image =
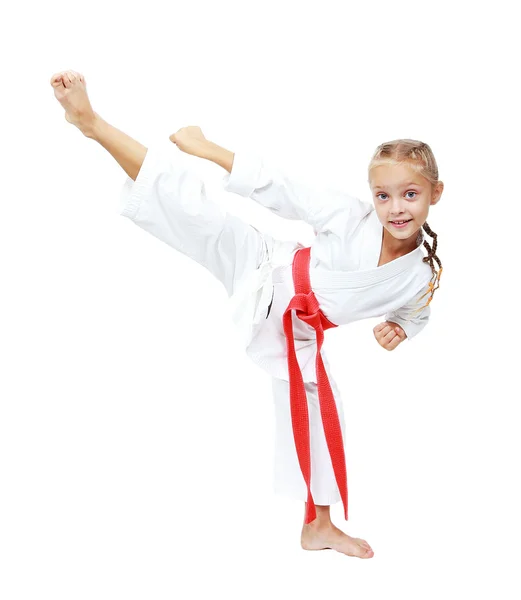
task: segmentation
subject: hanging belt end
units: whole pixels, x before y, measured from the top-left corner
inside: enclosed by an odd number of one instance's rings
[[[311,493],[308,494],[308,499],[306,505],[305,524],[307,524],[315,520],[316,518],[316,510],[314,502],[312,498]]]

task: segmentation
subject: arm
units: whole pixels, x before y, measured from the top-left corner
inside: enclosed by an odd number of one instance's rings
[[[304,221],[313,227],[315,233],[326,230],[336,218],[347,219],[351,216],[360,218],[372,209],[371,205],[349,195],[345,192],[326,187],[320,190],[310,185],[304,184],[284,173],[279,169],[269,165],[260,157],[247,153],[233,153],[211,142],[207,141],[202,148],[201,156],[225,168],[228,172],[223,179],[225,190],[250,198],[279,216],[287,219]]]
[[[373,330],[375,337],[381,346],[388,350],[394,350],[400,343],[406,339],[410,340],[415,336],[422,331],[429,321],[431,311],[430,304],[418,311],[418,310],[426,301],[426,289],[422,288],[406,305],[385,315],[385,321],[377,325]]]
[[[386,315],[386,321],[394,323],[401,327],[409,341],[415,336],[422,331],[429,321],[431,311],[430,306],[425,307],[422,311],[415,316],[410,316],[410,311],[407,306],[401,308]]]

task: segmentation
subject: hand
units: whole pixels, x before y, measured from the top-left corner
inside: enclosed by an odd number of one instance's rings
[[[406,339],[406,335],[405,332],[396,322],[385,321],[379,324],[374,327],[373,332],[378,343],[385,349],[390,351],[395,349],[400,343]]]
[[[208,141],[205,137],[200,127],[196,126],[188,126],[180,129],[168,138],[182,151],[188,154],[201,157],[204,149],[208,143]]]

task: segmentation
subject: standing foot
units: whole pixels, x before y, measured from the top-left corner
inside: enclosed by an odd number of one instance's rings
[[[92,107],[87,94],[85,78],[81,74],[71,70],[67,70],[53,75],[50,82],[54,90],[55,97],[66,111],[65,116],[66,120],[77,127],[84,135],[89,136],[94,126],[99,115],[93,111]]]
[[[301,536],[301,545],[304,550],[315,550],[332,549],[350,556],[362,558],[372,558],[374,553],[369,544],[363,539],[349,536],[342,531],[330,522],[325,524],[315,524],[316,520],[304,525]]]

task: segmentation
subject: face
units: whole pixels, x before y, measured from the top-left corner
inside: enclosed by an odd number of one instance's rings
[[[443,190],[443,183],[439,181],[433,190],[430,182],[405,163],[395,165],[382,165],[372,168],[370,175],[370,186],[377,215],[385,230],[396,239],[405,241],[417,236],[418,231],[427,219],[430,206],[437,203]],[[409,221],[404,224],[394,224],[398,221]]]

